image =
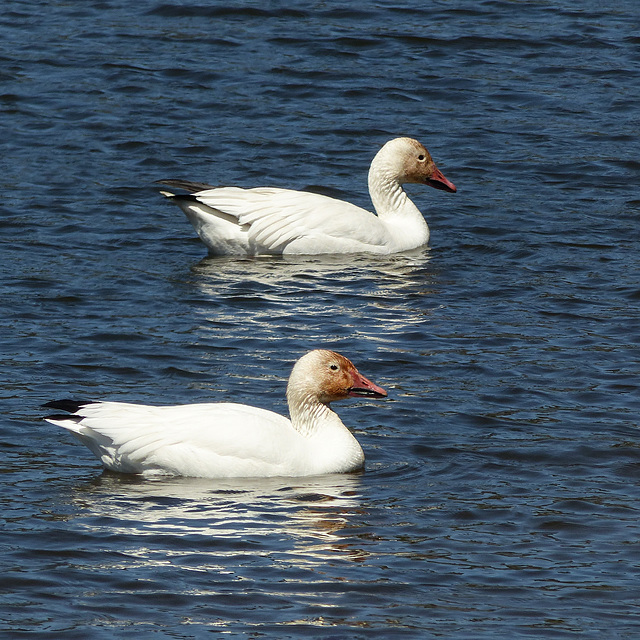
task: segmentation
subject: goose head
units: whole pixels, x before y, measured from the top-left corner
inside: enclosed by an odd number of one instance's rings
[[[298,360],[292,371],[287,388],[287,397],[290,404],[306,400],[314,400],[322,404],[327,405],[332,402],[352,397],[381,398],[388,396],[386,391],[360,374],[352,362],[342,355],[332,351],[324,350],[315,350],[308,353]]]
[[[452,193],[456,193],[457,189],[453,183],[447,179],[437,167],[426,147],[416,140],[408,137],[403,137],[390,140],[382,147],[372,162],[370,172],[370,181],[380,175],[385,175],[400,184],[411,183],[425,184],[434,188]]]

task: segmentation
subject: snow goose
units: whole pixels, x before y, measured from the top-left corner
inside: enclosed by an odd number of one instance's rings
[[[49,402],[43,406],[68,412],[72,415],[51,415],[44,419],[69,431],[93,452],[107,469],[125,473],[158,474],[216,478],[246,477],[301,476],[354,471],[364,467],[364,455],[359,443],[329,406],[331,402],[351,397],[381,398],[387,395],[385,390],[366,379],[346,357],[332,351],[314,350],[299,359],[292,370],[287,388],[290,419],[267,410],[237,403],[209,403],[168,406],[153,406],[115,402],[80,402],[65,400]]]
[[[382,147],[372,161],[368,177],[370,195],[377,215],[348,202],[314,193],[278,188],[213,187],[209,185],[178,180],[161,180],[161,184],[188,191],[189,195],[177,195],[168,191],[160,192],[181,208],[212,255],[313,254],[365,252],[387,254],[410,250],[426,244],[429,239],[429,228],[421,213],[402,188],[403,183],[421,183],[451,193],[457,189],[437,168],[426,148],[414,139],[403,137],[391,140]]]

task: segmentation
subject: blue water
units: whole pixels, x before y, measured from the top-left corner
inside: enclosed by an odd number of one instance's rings
[[[0,495],[0,634],[4,638],[440,638],[464,640],[531,638],[640,638],[639,255],[640,14],[636,2],[455,0],[423,4],[387,0],[351,8],[335,1],[236,3],[5,0],[0,17],[1,216]],[[362,373],[390,391],[386,402],[354,401],[335,407],[364,447],[368,466],[363,474],[263,481],[143,480],[103,472],[96,458],[64,432],[42,421],[41,403],[60,397],[125,400],[155,404],[231,399],[285,412],[284,389],[292,363],[309,348],[329,347],[351,357]],[[455,195],[411,185],[409,191],[432,227],[430,248],[390,257],[211,259],[179,209],[159,196],[153,181],[171,177],[218,184],[320,188],[368,208],[367,165],[381,144],[400,134],[424,141],[441,170],[459,189]]]

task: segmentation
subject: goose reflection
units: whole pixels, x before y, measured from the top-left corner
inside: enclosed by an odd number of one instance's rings
[[[76,505],[93,515],[82,518],[83,525],[92,533],[101,535],[107,527],[110,535],[124,535],[139,539],[142,552],[148,547],[144,540],[160,535],[165,536],[173,554],[179,554],[188,539],[191,552],[205,540],[203,562],[208,563],[205,555],[279,554],[286,553],[290,562],[294,557],[299,566],[340,555],[357,562],[363,560],[363,551],[352,546],[342,532],[353,524],[361,512],[360,474],[334,474],[309,478],[275,478],[216,480],[214,485],[210,480],[194,478],[141,479],[137,477],[111,473],[107,471],[90,483],[75,488],[73,498]]]
[[[318,281],[343,287],[345,283],[344,278],[358,281],[362,279],[393,290],[401,291],[418,279],[424,283],[425,269],[431,257],[428,250],[423,249],[392,256],[374,257],[365,254],[348,256],[336,255],[325,255],[309,257],[285,257],[267,256],[240,259],[236,258],[206,257],[191,267],[193,282],[204,292],[211,292],[210,286],[217,292],[222,284],[223,289],[244,286],[252,282],[265,286],[274,287],[275,292],[301,282],[309,281],[313,282]],[[336,274],[341,277],[336,281]]]
[[[260,351],[266,340],[284,340],[302,337],[313,347],[325,344],[328,339],[337,347],[336,341],[366,334],[366,340],[387,341],[399,332],[412,330],[415,325],[424,323],[426,314],[423,298],[432,296],[437,290],[437,277],[429,267],[429,253],[423,252],[373,259],[367,256],[353,256],[348,260],[343,256],[324,256],[311,259],[260,258],[239,260],[208,258],[192,267],[189,285],[199,298],[193,306],[201,323],[197,330],[203,338],[233,341],[225,346],[235,348],[242,341],[256,339],[258,330],[262,344],[246,343],[253,351]]]

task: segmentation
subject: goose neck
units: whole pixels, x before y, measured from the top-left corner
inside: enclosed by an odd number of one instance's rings
[[[324,423],[331,422],[336,415],[327,404],[320,402],[316,396],[310,394],[300,393],[289,393],[288,397],[290,416],[293,427],[302,435],[307,436],[312,436],[321,428]]]
[[[374,165],[372,165],[368,178],[368,184],[371,199],[377,214],[381,217],[385,215],[400,211],[406,204],[408,197],[401,184],[396,173]]]

